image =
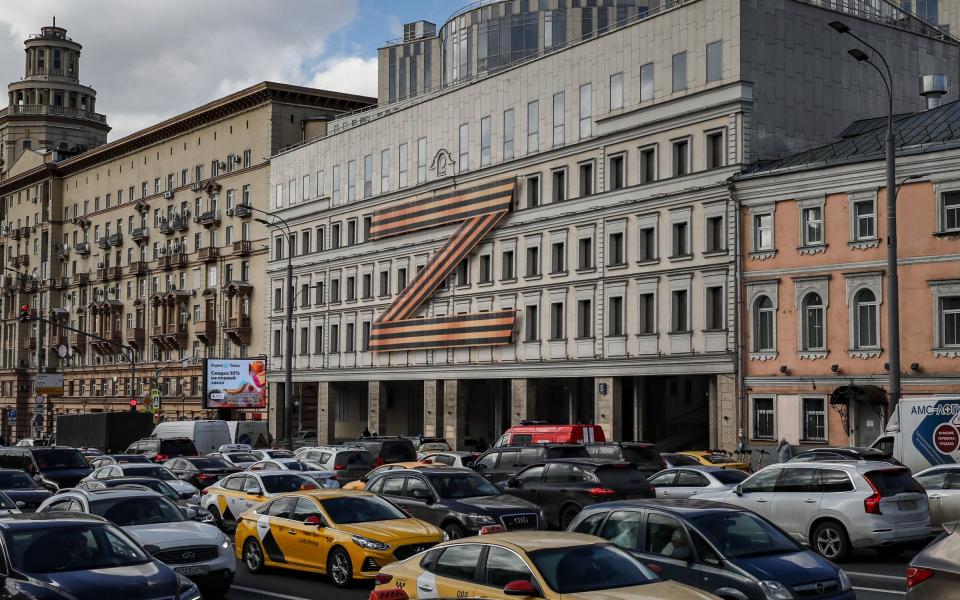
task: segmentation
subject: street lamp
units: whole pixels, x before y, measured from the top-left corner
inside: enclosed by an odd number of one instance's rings
[[[887,325],[889,332],[889,393],[891,414],[895,411],[901,395],[899,312],[899,292],[897,259],[898,255],[897,242],[896,199],[898,188],[896,184],[895,145],[893,125],[893,79],[891,69],[883,54],[865,40],[858,36],[845,23],[834,21],[828,24],[836,32],[850,36],[865,46],[881,59],[883,70],[867,54],[858,48],[851,49],[847,52],[859,62],[868,64],[879,74],[885,85],[888,101],[887,125],[885,150],[886,170],[887,265],[888,288]]]
[[[294,301],[293,280],[293,266],[292,261],[294,237],[287,221],[281,217],[250,206],[247,207],[251,210],[272,217],[273,221],[257,217],[256,221],[270,227],[281,227],[280,232],[285,237],[287,244],[287,262],[286,277],[287,283],[286,306],[286,336],[284,365],[285,369],[283,432],[283,437],[286,447],[293,450],[292,421],[292,366],[293,344],[293,305]]]

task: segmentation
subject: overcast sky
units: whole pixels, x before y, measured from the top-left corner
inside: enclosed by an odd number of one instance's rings
[[[458,0],[232,0],[228,2],[207,0],[32,0],[28,2],[5,2],[0,14],[0,83],[21,79],[24,71],[24,39],[56,16],[58,26],[68,29],[67,35],[83,45],[80,68],[80,81],[97,89],[97,112],[107,114],[112,140],[262,80],[269,80],[375,96],[377,87],[376,48],[402,34],[402,23],[422,19],[440,22],[465,2]]]

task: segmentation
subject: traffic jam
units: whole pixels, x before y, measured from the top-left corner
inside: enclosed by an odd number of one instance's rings
[[[764,600],[857,598],[858,589],[842,566],[859,553],[911,557],[905,571],[887,575],[905,578],[907,599],[960,598],[960,465],[945,460],[930,465],[928,448],[917,451],[913,435],[946,399],[910,399],[903,408],[924,417],[893,424],[872,448],[822,447],[802,451],[784,461],[754,465],[749,457],[708,450],[661,453],[654,443],[606,441],[600,426],[523,423],[508,429],[493,447],[481,452],[457,451],[442,438],[371,436],[320,447],[301,439],[296,450],[236,443],[237,426],[221,420],[162,423],[121,451],[24,441],[0,449],[0,532],[6,598],[174,598],[184,600],[231,597],[231,586],[242,573],[246,588],[257,578],[314,574],[307,583],[330,591],[308,597],[336,597],[337,588],[374,600],[429,598],[613,598]],[[133,422],[118,423],[128,434]]]

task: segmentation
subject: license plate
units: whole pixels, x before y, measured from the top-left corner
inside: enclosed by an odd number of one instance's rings
[[[900,511],[911,511],[916,510],[917,506],[916,501],[899,501],[898,506]]]
[[[174,569],[176,573],[186,576],[208,575],[209,571],[209,565],[198,565],[194,566],[176,567]]]

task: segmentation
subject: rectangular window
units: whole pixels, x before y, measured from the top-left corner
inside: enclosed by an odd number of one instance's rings
[[[706,252],[717,252],[725,250],[725,237],[723,225],[723,216],[711,216],[706,219]]]
[[[282,355],[283,350],[281,346],[281,331],[275,329],[273,337],[273,356],[278,357]]]
[[[351,246],[356,244],[357,222],[352,219],[347,222],[347,234],[346,245]]]
[[[304,175],[302,179],[302,200],[309,200],[310,196],[309,192],[311,188],[310,187],[310,175]]]
[[[397,293],[399,293],[406,287],[407,281],[407,268],[398,268],[397,273]]]
[[[718,81],[722,80],[722,42],[718,41],[706,45],[706,79],[707,83]]]
[[[591,307],[592,301],[587,299],[577,301],[577,338],[588,338],[592,337],[592,325],[593,313]]]
[[[675,290],[672,292],[671,313],[671,333],[681,333],[689,331],[688,312],[688,290]]]
[[[390,161],[390,151],[385,149],[381,151],[380,170],[381,177],[380,188],[380,192],[381,194],[389,192],[389,177],[391,164]]]
[[[336,303],[340,302],[340,279],[332,279],[330,283],[330,297],[331,303]]]
[[[608,180],[609,184],[608,189],[612,191],[621,189],[626,186],[626,154],[615,155],[609,158],[609,169]]]
[[[586,270],[593,269],[594,265],[594,258],[592,242],[593,242],[593,237],[583,237],[578,240],[578,270]]]
[[[565,96],[564,92],[560,92],[553,95],[553,146],[556,147],[563,145],[565,138],[564,122],[565,120]]]
[[[822,207],[816,206],[802,209],[803,235],[803,245],[807,246],[812,245],[818,245],[823,243],[823,220]]]
[[[356,200],[356,192],[357,170],[355,159],[348,162],[347,169],[348,169],[347,178],[347,201],[352,202]]]
[[[538,101],[534,101],[527,104],[527,153],[536,153],[539,149],[539,108]]]
[[[346,279],[346,298],[347,302],[351,302],[356,300],[356,280],[354,276],[348,276]]]
[[[325,242],[325,229],[322,225],[316,228],[315,235],[316,252],[320,252],[324,250]]]
[[[638,296],[639,306],[639,328],[638,333],[643,335],[648,334],[654,334],[657,330],[655,316],[656,307],[655,300],[655,295],[652,293],[643,293]]]
[[[560,340],[564,338],[564,304],[561,302],[556,302],[550,304],[550,340]]]
[[[491,120],[489,116],[481,117],[481,139],[480,156],[481,166],[488,166],[491,162]]]
[[[566,198],[566,169],[557,169],[552,172],[552,202],[556,203],[564,201]]]
[[[654,97],[654,63],[648,63],[640,66],[640,101],[644,102],[652,100]]]
[[[593,194],[594,172],[592,161],[579,164],[578,166],[579,178],[579,193],[580,197],[585,197]]]
[[[334,223],[331,227],[331,248],[336,249],[340,248],[341,244],[341,223]]]
[[[610,77],[610,94],[609,103],[611,112],[623,108],[623,73],[616,73]]]
[[[314,327],[314,354],[323,354],[323,327],[318,325]]]
[[[379,293],[380,297],[385,297],[390,295],[389,278],[389,271],[384,270],[379,272]]]
[[[855,240],[867,240],[876,238],[876,224],[875,201],[871,199],[869,200],[858,201],[854,203],[854,230]]]
[[[591,136],[592,130],[592,84],[585,84],[580,87],[579,94],[579,132],[580,140]]]
[[[566,251],[564,242],[555,242],[551,244],[551,273],[556,274],[566,272]]]
[[[300,355],[307,355],[309,346],[309,335],[307,327],[300,327]]]
[[[715,169],[725,166],[726,162],[726,156],[724,150],[724,131],[716,131],[705,134],[706,169]]]
[[[316,284],[315,289],[315,296],[314,300],[316,305],[321,305],[325,303],[324,292],[324,283],[321,281]]]
[[[524,318],[525,324],[525,334],[524,341],[537,341],[539,338],[538,324],[539,318],[538,309],[538,305],[531,305],[527,307],[526,305]]]
[[[621,266],[625,264],[624,237],[624,232],[614,232],[609,235],[607,252],[608,256],[608,266]]]
[[[366,273],[362,275],[361,292],[363,299],[369,299],[373,297],[372,280],[372,273]]]
[[[460,125],[458,138],[459,140],[458,173],[466,173],[469,169],[469,125],[466,123]]]
[[[398,161],[399,173],[398,184],[400,188],[405,188],[408,184],[408,146],[406,143],[400,144],[398,152]]]
[[[330,332],[329,351],[332,353],[339,353],[339,324],[332,324],[330,327]]]
[[[373,166],[373,155],[366,155],[364,158],[363,187],[363,197],[366,198],[372,196]]]
[[[479,255],[479,264],[478,283],[490,283],[492,280],[492,270],[491,257],[489,254]]]
[[[510,250],[502,252],[501,261],[501,280],[507,281],[515,279],[515,268],[514,251]]]
[[[639,229],[639,242],[638,246],[640,255],[638,260],[643,261],[655,260],[657,258],[656,237],[656,231],[655,227],[644,227]]]
[[[640,178],[640,184],[655,182],[657,178],[657,146],[652,146],[640,149],[639,154]]]
[[[960,191],[941,193],[941,204],[942,220],[941,227],[942,231],[950,231],[948,232],[960,231]]]
[[[540,175],[532,175],[526,177],[526,208],[534,208],[540,205]]]
[[[687,222],[677,222],[672,225],[672,257],[683,257],[689,255],[688,231],[689,227]]]
[[[673,176],[682,176],[690,173],[690,166],[689,139],[672,141]]]
[[[672,91],[676,92],[687,90],[687,55],[685,51],[672,56]]]
[[[335,165],[332,167],[331,182],[331,200],[332,204],[338,204],[341,198],[340,165]]]
[[[767,439],[771,440],[775,439],[774,418],[774,402],[773,398],[753,398],[753,426],[752,437],[755,439]]]
[[[526,249],[526,268],[525,277],[536,277],[540,275],[540,265],[539,246],[531,246]]]
[[[469,264],[468,259],[462,259],[455,269],[455,285],[460,286],[465,286],[469,285]]]
[[[503,160],[512,160],[514,157],[514,112],[512,108],[503,112]]]
[[[753,220],[754,228],[754,251],[764,251],[773,250],[773,215],[768,213],[755,215]]]
[[[939,302],[941,330],[940,340],[943,347],[956,347],[960,346],[960,296],[952,296],[950,297],[941,297]]]
[[[825,400],[822,398],[802,398],[803,412],[803,439],[807,441],[826,441],[826,419]]]
[[[280,209],[283,205],[283,188],[282,184],[277,184],[275,187],[275,207]]]
[[[369,342],[370,344],[371,330],[371,323],[367,321],[362,322],[361,337],[361,350],[366,352],[370,350]]]
[[[723,290],[722,286],[712,286],[706,288],[706,295],[705,299],[706,305],[706,330],[719,330],[724,329],[724,305]]]
[[[608,317],[608,336],[624,336],[623,304],[623,296],[613,296],[609,298]]]
[[[417,183],[424,183],[427,178],[427,139],[425,138],[419,138],[417,142]]]

